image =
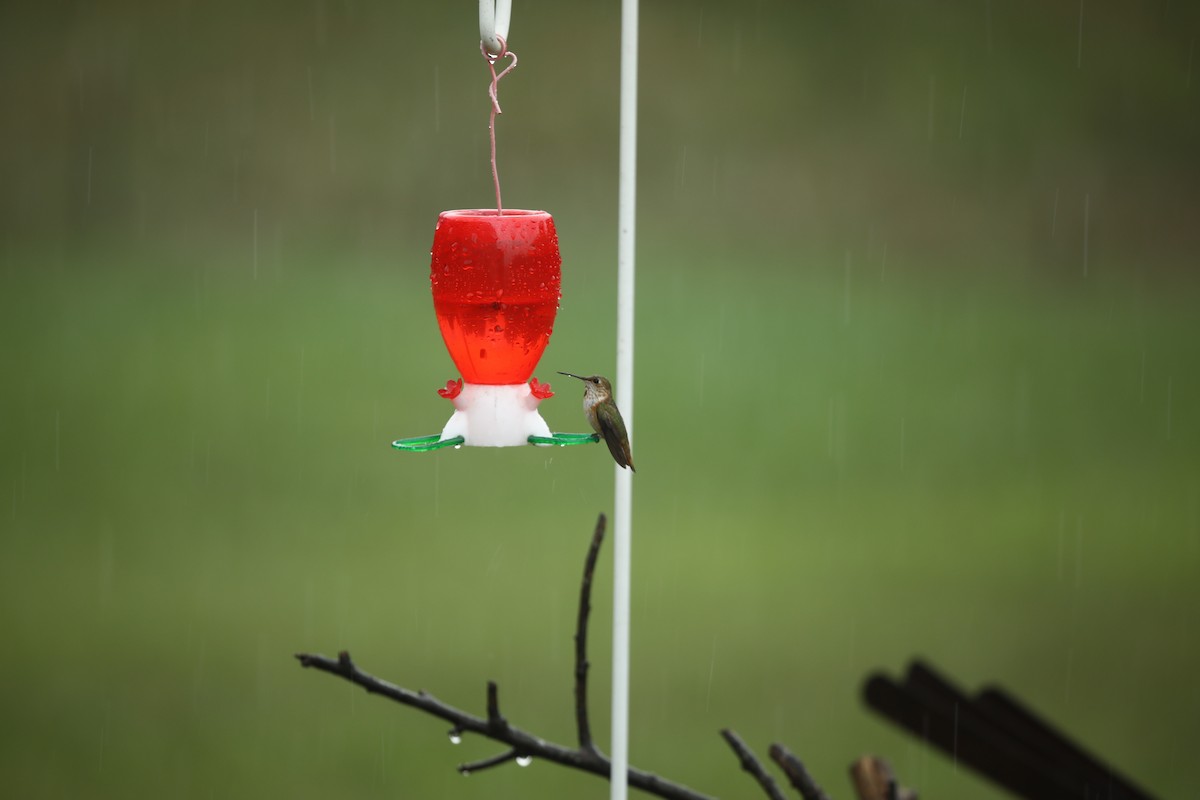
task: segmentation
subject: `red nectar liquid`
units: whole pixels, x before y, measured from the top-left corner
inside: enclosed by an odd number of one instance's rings
[[[433,241],[430,278],[435,310],[443,340],[458,370],[469,384],[512,384],[528,382],[549,340],[561,295],[561,259],[552,216],[544,211],[505,210],[501,216],[494,210],[457,210],[441,212]]]

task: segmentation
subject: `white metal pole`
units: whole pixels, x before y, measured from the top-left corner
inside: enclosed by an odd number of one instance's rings
[[[511,0],[480,0],[480,37],[487,51],[493,55],[499,55],[503,52],[509,33],[511,14]]]
[[[638,37],[638,0],[622,0],[619,143],[617,365],[617,405],[621,409],[631,444],[634,438],[634,385],[633,381],[635,252]],[[627,793],[628,751],[631,552],[631,517],[632,471],[617,466],[615,470],[612,708],[610,800],[625,800]]]

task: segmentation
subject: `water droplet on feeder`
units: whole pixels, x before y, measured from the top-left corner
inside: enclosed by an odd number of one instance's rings
[[[523,767],[527,767],[531,764],[533,759],[532,756],[525,755],[521,755],[516,758],[516,762],[518,766]]]

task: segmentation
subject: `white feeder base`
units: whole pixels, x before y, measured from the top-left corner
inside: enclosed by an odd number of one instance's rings
[[[552,436],[549,428],[536,409],[541,400],[534,396],[528,383],[505,385],[477,385],[464,382],[462,390],[453,400],[456,411],[441,432],[441,441],[461,435],[466,446],[502,447],[526,445],[530,435],[546,437]]]

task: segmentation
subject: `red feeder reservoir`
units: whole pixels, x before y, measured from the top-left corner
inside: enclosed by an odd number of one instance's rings
[[[527,444],[530,436],[551,437],[550,430],[536,409],[541,400],[552,396],[548,387],[530,378],[551,336],[561,294],[561,260],[553,218],[547,211],[472,209],[441,212],[432,246],[430,279],[434,306],[442,338],[463,380],[450,382],[438,393],[454,402],[455,412],[441,433],[441,441],[463,436],[463,444],[478,446],[511,446]]]

